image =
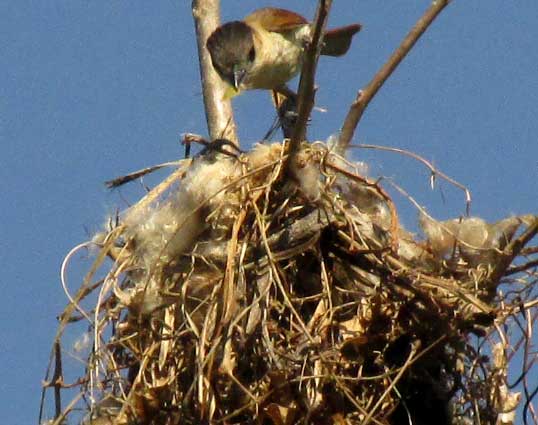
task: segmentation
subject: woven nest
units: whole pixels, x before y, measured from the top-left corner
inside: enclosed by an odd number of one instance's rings
[[[125,212],[113,228],[93,239],[100,249],[84,283],[64,313],[63,326],[74,317],[80,303],[91,291],[99,293],[93,310],[80,312],[90,320],[94,345],[79,385],[85,424],[299,424],[422,424],[511,423],[521,395],[507,388],[507,343],[489,335],[520,308],[524,292],[536,278],[532,273],[517,283],[517,296],[499,298],[498,289],[515,261],[514,241],[523,233],[519,249],[532,238],[537,226],[536,217],[512,217],[491,225],[477,218],[439,222],[422,212],[420,220],[425,237],[421,241],[400,226],[393,202],[380,185],[365,178],[354,164],[329,151],[325,144],[304,145],[288,169],[286,145],[257,145],[249,153],[209,150],[191,160],[184,160],[178,170]],[[95,283],[95,271],[106,264],[106,257],[113,259],[105,278]],[[73,403],[56,417],[59,424],[73,412]]]

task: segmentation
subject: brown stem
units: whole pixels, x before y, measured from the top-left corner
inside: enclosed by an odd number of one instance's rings
[[[314,104],[315,88],[314,89],[315,74],[320,53],[322,40],[322,35],[327,22],[328,14],[333,0],[320,0],[316,14],[312,39],[305,53],[299,85],[298,94],[298,118],[290,142],[290,155],[288,164],[292,164],[295,154],[298,150],[301,143],[306,137],[306,130],[307,122]]]
[[[526,230],[517,238],[513,239],[503,251],[504,256],[500,258],[490,276],[490,282],[494,285],[505,275],[506,271],[512,262],[520,253],[527,243],[538,234],[538,217],[535,217],[534,221],[530,223]]]
[[[526,271],[532,268],[538,267],[538,260],[533,260],[518,266],[509,267],[504,274],[504,276],[507,276]]]
[[[55,357],[55,367],[53,376],[52,380],[54,388],[55,410],[55,419],[59,418],[62,412],[61,403],[61,384],[63,380],[62,364],[60,342],[56,341],[54,345]]]
[[[213,67],[209,53],[206,47],[206,41],[209,36],[220,24],[220,7],[219,0],[192,0],[192,12],[194,20],[198,49],[201,79],[204,103],[209,133],[211,140],[223,138],[232,141],[234,144],[239,145],[231,103],[231,100],[224,100],[225,86],[216,72]]]
[[[356,99],[352,104],[344,121],[338,143],[339,150],[345,151],[353,136],[356,128],[365,110],[372,99],[378,91],[419,39],[429,26],[443,9],[449,4],[450,0],[434,0],[429,8],[417,22],[393,54],[364,89],[359,91]]]

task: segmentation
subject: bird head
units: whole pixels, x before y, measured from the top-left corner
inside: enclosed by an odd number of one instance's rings
[[[213,66],[221,78],[230,85],[233,91],[232,96],[238,94],[242,84],[252,67],[256,57],[252,28],[243,22],[239,21],[234,21],[225,24],[217,28],[209,37],[206,44],[210,54]]]

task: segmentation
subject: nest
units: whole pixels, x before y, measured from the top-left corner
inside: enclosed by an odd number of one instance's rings
[[[81,391],[72,403],[56,412],[54,423],[61,423],[82,406],[81,423],[86,424],[297,424],[423,424],[512,423],[521,396],[507,387],[509,337],[504,325],[531,302],[536,260],[517,260],[538,229],[537,217],[513,217],[491,224],[473,217],[439,222],[422,212],[420,222],[426,238],[420,240],[401,226],[392,199],[379,184],[363,176],[358,166],[331,152],[324,143],[304,144],[289,167],[286,144],[257,145],[249,153],[210,149],[193,159],[184,160],[178,170],[125,212],[110,230],[97,236],[92,243],[99,247],[95,262],[62,316],[59,336],[69,321],[85,318],[91,322],[92,349],[77,387]],[[91,311],[81,309],[80,302],[92,292],[98,295]],[[97,280],[96,270],[107,266],[106,277]],[[506,282],[512,289],[500,295],[499,286]],[[57,378],[47,385],[58,390]]]

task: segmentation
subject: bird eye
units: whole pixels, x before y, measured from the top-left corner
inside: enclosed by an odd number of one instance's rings
[[[255,60],[255,55],[256,55],[254,47],[252,47],[249,52],[248,55],[248,59],[251,63],[252,62]]]

